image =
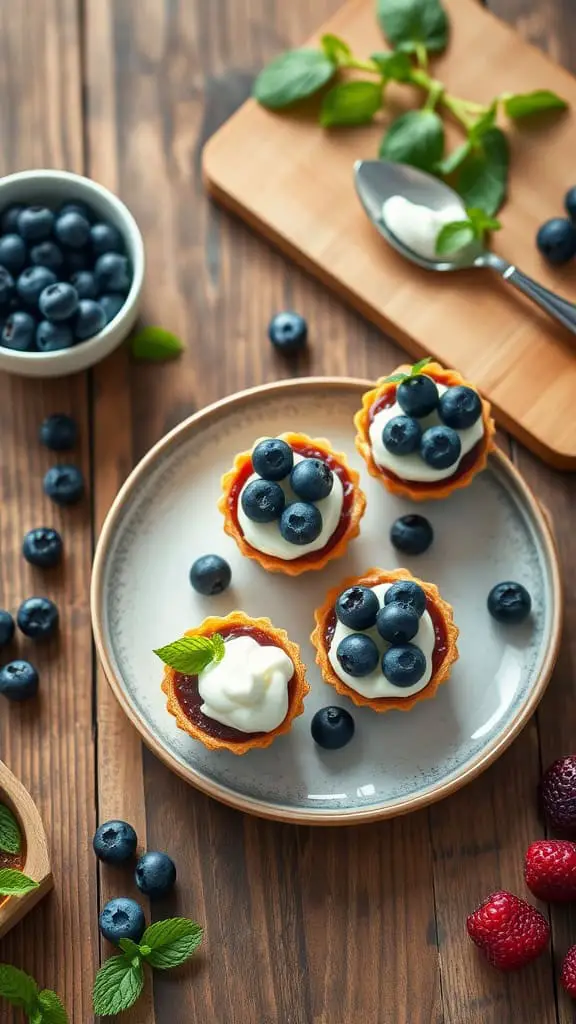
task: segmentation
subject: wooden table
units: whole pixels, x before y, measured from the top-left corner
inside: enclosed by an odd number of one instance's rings
[[[245,386],[291,374],[347,373],[374,378],[397,363],[399,351],[239,224],[209,205],[203,194],[199,165],[202,143],[249,92],[252,75],[273,53],[302,39],[337,7],[337,0],[0,0],[1,171],[50,165],[87,173],[115,190],[130,204],[146,235],[148,264],[145,316],[185,337],[188,350],[178,364],[131,366],[123,350],[86,376],[43,384],[0,376],[0,604],[13,608],[30,593],[47,590],[62,606],[62,639],[42,655],[42,697],[37,705],[2,707],[0,753],[37,799],[51,838],[56,892],[0,945],[0,959],[25,968],[64,997],[74,1024],[92,1021],[91,986],[103,950],[97,932],[97,909],[110,896],[131,890],[124,872],[99,871],[90,846],[96,821],[119,815],[133,822],[149,848],[169,848],[179,865],[178,901],[154,908],[159,917],[178,911],[206,923],[205,953],[193,968],[158,976],[136,1009],[122,1018],[129,1024],[356,1024],[565,1024],[576,1019],[570,1003],[558,990],[551,956],[516,977],[505,978],[483,965],[464,935],[465,914],[488,892],[500,885],[522,893],[522,857],[528,842],[542,834],[533,794],[542,765],[576,746],[576,606],[569,586],[566,637],[557,671],[537,716],[503,758],[477,781],[444,803],[404,819],[351,829],[295,828],[251,819],[210,801],[174,777],[145,749],[122,715],[93,659],[88,602],[91,553],[103,517],[130,468],[165,431],[204,404]],[[82,507],[61,513],[42,497],[41,478],[51,459],[36,441],[39,419],[53,411],[69,411],[81,422],[81,460],[91,491]],[[572,0],[489,0],[495,12],[517,24],[519,31],[576,69]],[[575,479],[552,472],[513,445],[512,456],[553,514],[566,578],[576,571],[574,528]],[[43,522],[62,529],[67,549],[65,570],[45,584],[24,562],[19,551],[24,531]],[[265,327],[272,311],[292,306],[308,316],[312,338],[309,355],[292,365],[281,362],[265,339]],[[552,912],[554,961],[576,940],[576,912]],[[2,1007],[1,1022],[21,1020]]]

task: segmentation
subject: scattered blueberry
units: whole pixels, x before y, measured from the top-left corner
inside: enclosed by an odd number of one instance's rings
[[[284,354],[293,354],[306,346],[308,331],[306,320],[298,314],[291,312],[282,312],[275,315],[270,322],[268,329],[268,336],[273,345]]]
[[[227,589],[231,581],[231,570],[227,561],[217,554],[209,554],[200,557],[194,561],[189,574],[190,583],[197,592],[207,596],[213,596],[221,593]]]
[[[38,206],[29,206],[23,208],[17,218],[17,229],[19,234],[27,241],[42,241],[49,238],[52,233],[54,225],[54,215],[51,210],[46,207]]]
[[[539,251],[551,264],[562,264],[573,258],[576,253],[576,227],[566,218],[553,218],[542,225],[538,231],[536,240]]]
[[[81,299],[79,303],[74,323],[74,331],[75,335],[78,340],[86,340],[99,333],[106,324],[106,317],[103,309],[96,301],[89,299]]]
[[[25,244],[23,240],[19,235],[15,234],[6,234],[0,237],[0,264],[8,270],[13,275],[17,275],[22,269],[26,263],[27,253]]]
[[[93,840],[93,849],[99,860],[112,864],[120,864],[134,856],[137,846],[137,836],[133,826],[121,820],[111,820],[102,824],[97,828]]]
[[[382,432],[382,440],[386,449],[393,454],[401,456],[410,454],[418,448],[422,435],[420,424],[414,418],[404,415],[394,417],[387,422]]]
[[[306,501],[318,501],[328,497],[332,490],[334,482],[334,475],[331,469],[323,460],[314,458],[305,458],[293,466],[290,477],[290,483],[293,490],[298,497]]]
[[[165,852],[149,851],[144,854],[137,863],[135,874],[135,879],[139,890],[151,899],[164,897],[173,888],[176,881],[176,868],[174,862]]]
[[[416,636],[419,628],[419,617],[415,610],[410,606],[392,602],[384,606],[378,613],[376,624],[378,632],[382,638],[393,645],[406,644]]]
[[[58,628],[59,622],[59,615],[57,607],[50,599],[43,597],[33,597],[24,601],[20,606],[17,613],[17,624],[22,633],[32,639],[46,639],[54,635]]]
[[[262,441],[254,448],[252,455],[252,465],[255,472],[264,479],[276,481],[283,479],[291,472],[294,462],[292,449],[286,442],[278,438],[270,438]]]
[[[377,646],[371,638],[361,633],[352,633],[342,639],[338,645],[336,654],[338,662],[347,674],[354,677],[363,677],[372,673],[376,668],[380,658]]]
[[[490,613],[499,623],[518,624],[525,620],[530,615],[532,602],[530,594],[522,584],[511,581],[506,581],[498,584],[490,591],[487,604]]]
[[[426,659],[421,649],[412,644],[408,643],[403,645],[393,646],[386,650],[382,659],[382,671],[386,678],[395,685],[402,687],[412,686],[421,680],[426,670]]]
[[[23,660],[15,660],[0,668],[0,693],[10,700],[17,701],[23,701],[36,696],[39,684],[39,678],[37,670],[28,662]]]
[[[61,249],[52,241],[47,241],[41,242],[31,248],[30,253],[30,260],[34,265],[43,266],[56,273],[60,272],[64,264],[64,257]]]
[[[65,202],[58,210],[58,216],[62,216],[66,214],[73,213],[78,214],[91,223],[93,218],[92,212],[88,206],[81,201]]]
[[[405,554],[412,555],[422,554],[431,546],[434,536],[432,526],[426,518],[417,514],[409,514],[397,519],[392,525],[390,532],[391,542],[395,548]]]
[[[312,737],[317,744],[325,749],[340,749],[348,743],[354,735],[355,725],[352,715],[346,709],[335,706],[328,706],[317,711],[312,718],[311,727]]]
[[[423,374],[416,374],[405,379],[397,386],[396,398],[398,403],[406,415],[421,418],[431,414],[438,406],[439,396],[436,384],[431,378]]]
[[[39,351],[46,352],[56,351],[69,348],[74,345],[74,337],[71,329],[66,323],[53,323],[47,320],[43,320],[38,325],[36,332],[36,346]]]
[[[94,274],[86,270],[81,270],[71,275],[70,282],[80,299],[96,299],[98,295],[98,288]],[[124,299],[121,300],[123,305]]]
[[[323,523],[321,513],[314,504],[303,502],[293,502],[285,507],[280,519],[280,533],[290,543],[298,545],[305,545],[313,542],[321,535]]]
[[[57,282],[43,290],[39,298],[39,309],[48,320],[56,322],[69,319],[77,309],[79,300],[77,292],[71,284],[64,282]]]
[[[71,417],[65,414],[53,414],[45,419],[42,423],[40,428],[39,437],[41,443],[48,448],[54,451],[67,451],[72,449],[76,445],[78,431],[76,421]]]
[[[99,925],[101,934],[112,943],[118,944],[121,939],[126,938],[138,943],[141,939],[146,927],[144,912],[141,906],[131,898],[119,897],[108,902],[101,911],[99,919]]]
[[[7,306],[15,293],[15,284],[14,279],[8,270],[4,266],[0,266],[0,306]]]
[[[24,538],[22,549],[23,557],[32,565],[43,568],[52,568],[61,562],[63,550],[63,544],[60,534],[53,528],[41,527],[29,531]]]
[[[440,396],[439,407],[439,415],[445,425],[455,429],[467,429],[474,425],[482,414],[482,405],[480,397],[473,388],[463,385],[449,388]]]
[[[54,233],[61,244],[74,249],[81,249],[88,243],[90,236],[90,224],[86,217],[79,212],[74,210],[68,209],[67,211],[59,214],[55,220],[54,229]]]
[[[409,580],[399,580],[392,584],[386,592],[384,598],[385,605],[392,603],[397,603],[408,607],[414,610],[418,616],[422,615],[426,608],[426,595],[423,589],[416,582]]]
[[[127,294],[131,285],[131,277],[129,261],[126,257],[114,252],[107,252],[98,257],[95,264],[95,275],[101,292],[116,292]]]
[[[246,516],[252,521],[260,523],[266,523],[271,522],[279,518],[285,507],[285,495],[279,483],[258,478],[246,485],[241,496],[241,506]]]
[[[20,214],[24,208],[22,204],[14,204],[3,211],[0,221],[0,229],[3,234],[13,233],[17,233],[18,229],[18,219]]]
[[[124,242],[121,234],[116,227],[107,223],[98,222],[93,224],[90,230],[90,236],[93,253],[98,256],[109,252],[124,253]]]
[[[378,597],[371,588],[363,586],[354,586],[341,593],[337,599],[335,609],[338,620],[350,628],[358,631],[368,629],[375,625],[378,612],[380,608]]]
[[[566,193],[564,202],[566,211],[573,221],[576,220],[576,186],[574,186]]]
[[[0,648],[7,646],[12,641],[15,630],[15,624],[12,615],[6,610],[0,608]]]
[[[420,453],[423,461],[435,469],[446,469],[456,464],[460,458],[462,447],[460,437],[456,431],[447,426],[436,426],[428,429],[423,433],[420,445]]]
[[[57,465],[48,470],[44,477],[43,486],[45,494],[58,505],[71,505],[77,503],[81,498],[84,492],[84,480],[81,470],[73,465]]]
[[[41,293],[51,285],[55,285],[57,281],[56,274],[46,267],[40,266],[32,266],[25,269],[18,278],[16,282],[16,289],[19,296],[22,300],[30,306],[37,306]]]
[[[104,311],[106,319],[106,323],[110,323],[117,315],[123,307],[125,303],[125,296],[115,293],[108,293],[110,294],[101,295],[98,300],[98,303]]]
[[[3,326],[1,336],[1,344],[5,347],[17,351],[28,351],[34,348],[35,335],[36,329],[36,322],[30,314],[20,311],[15,311],[6,320]]]

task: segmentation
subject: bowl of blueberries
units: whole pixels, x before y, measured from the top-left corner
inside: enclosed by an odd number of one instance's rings
[[[109,355],[129,333],[137,317],[143,282],[145,263],[143,239],[131,212],[112,192],[88,178],[58,170],[29,170],[0,178],[0,369],[23,376],[44,377],[62,376],[83,370]]]

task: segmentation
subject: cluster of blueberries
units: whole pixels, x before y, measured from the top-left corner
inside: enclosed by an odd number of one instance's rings
[[[396,399],[404,414],[395,416],[386,423],[382,433],[382,440],[385,447],[392,455],[403,456],[418,451],[423,461],[434,469],[445,469],[457,463],[461,455],[461,440],[457,431],[471,427],[482,415],[481,399],[475,390],[464,385],[450,387],[440,396],[436,383],[424,374],[416,374],[403,380],[397,387]],[[418,421],[436,411],[442,423],[424,430]]]
[[[12,205],[4,211],[0,219],[0,315],[2,322],[0,345],[9,349],[25,352],[51,352],[69,348],[96,335],[116,316],[124,304],[132,282],[132,271],[122,235],[114,225],[97,219],[93,211],[84,203],[68,202],[55,211],[44,205]]]
[[[570,189],[565,195],[564,202],[567,217],[556,217],[549,220],[540,227],[537,234],[537,247],[548,262],[558,265],[568,262],[576,256],[576,186]]]

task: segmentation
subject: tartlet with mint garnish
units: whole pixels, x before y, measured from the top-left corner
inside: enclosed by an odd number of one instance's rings
[[[455,371],[442,368],[439,364],[426,359],[412,366],[401,366],[391,375],[378,381],[375,388],[364,394],[361,408],[354,418],[357,433],[355,443],[371,475],[380,480],[390,492],[415,501],[446,498],[455,490],[468,486],[476,475],[485,468],[488,454],[494,447],[495,426],[488,402],[481,397],[476,388]]]
[[[268,618],[252,619],[240,611],[234,611],[224,618],[210,617],[179,639],[155,651],[165,665],[162,689],[167,697],[167,709],[176,718],[177,726],[211,750],[228,750],[240,756],[252,749],[267,747],[279,736],[290,731],[294,719],[303,713],[305,696],[309,692],[305,666],[301,660],[299,647],[289,639],[286,632],[273,626]]]

